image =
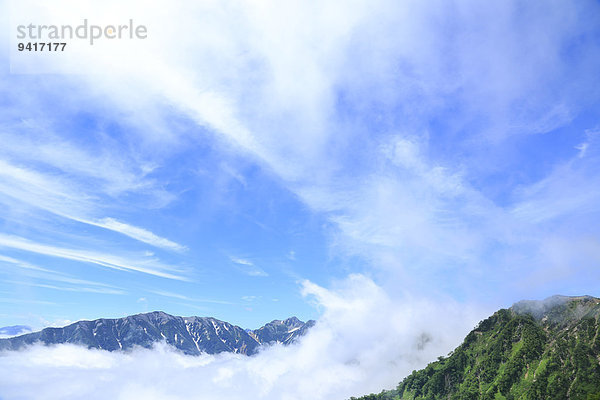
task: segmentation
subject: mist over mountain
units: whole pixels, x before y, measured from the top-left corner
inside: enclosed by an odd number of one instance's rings
[[[38,342],[48,345],[70,343],[110,351],[131,349],[135,346],[150,348],[157,342],[163,341],[189,355],[197,355],[203,353],[214,354],[226,352],[254,355],[261,346],[275,343],[290,344],[314,325],[314,321],[303,322],[294,316],[285,320],[275,320],[256,330],[246,330],[238,326],[210,317],[185,317],[175,316],[158,311],[114,319],[100,319],[89,321],[80,321],[61,328],[46,328],[37,332],[0,340],[0,350],[16,350]]]
[[[40,341],[16,351],[0,351],[0,399],[38,399],[43,392],[45,400],[80,399],[186,399],[209,400],[222,399],[235,400],[250,399],[273,400],[343,400],[355,395],[393,387],[399,379],[454,348],[482,316],[490,314],[490,310],[475,309],[471,306],[448,301],[441,304],[426,298],[391,299],[387,292],[364,275],[353,275],[349,278],[339,281],[332,290],[308,281],[302,281],[302,294],[322,312],[317,323],[290,345],[276,344],[264,346],[253,356],[224,351],[217,354],[188,355],[162,339],[149,348],[137,346],[125,351],[111,351],[70,343],[47,345]],[[274,326],[279,326],[286,321],[275,321]],[[290,326],[297,326],[292,318]]]
[[[403,379],[395,390],[364,396],[357,400],[448,399],[535,399],[583,399],[587,400],[600,399],[600,299],[589,296],[553,296],[542,301],[520,301],[508,309],[501,309],[483,321],[466,336],[463,343],[446,357],[440,356],[437,361]]]
[[[0,327],[0,337],[7,336],[12,336],[21,335],[32,331],[32,328],[28,326],[24,325],[14,325],[10,326]]]

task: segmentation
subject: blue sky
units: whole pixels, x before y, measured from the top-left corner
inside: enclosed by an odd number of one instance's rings
[[[342,7],[339,2],[242,3],[228,2],[173,3],[161,12],[131,2],[129,9],[111,8],[112,16],[133,15],[148,26],[149,39],[141,51],[118,55],[101,46],[77,74],[11,74],[9,57],[3,56],[0,109],[0,325],[27,324],[38,327],[86,318],[117,317],[156,309],[179,315],[208,315],[252,328],[279,317],[317,318],[321,310],[302,294],[302,281],[330,288],[353,273],[368,276],[392,298],[406,295],[483,305],[491,310],[525,298],[542,298],[556,293],[600,295],[600,84],[600,7],[597,2],[422,2],[354,1]],[[31,18],[46,21],[61,9],[36,10]],[[76,22],[92,14],[89,8],[71,15]]]

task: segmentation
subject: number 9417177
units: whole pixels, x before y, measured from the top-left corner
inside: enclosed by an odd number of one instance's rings
[[[18,51],[64,51],[67,43],[53,42],[32,42],[24,43],[20,42],[22,43],[18,43]]]

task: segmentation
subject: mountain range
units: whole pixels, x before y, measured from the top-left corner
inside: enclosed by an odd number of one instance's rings
[[[163,341],[187,354],[196,355],[203,353],[213,354],[227,352],[254,355],[262,346],[276,343],[289,344],[304,334],[315,322],[311,320],[305,323],[294,317],[283,320],[275,320],[256,330],[247,330],[235,325],[209,317],[186,317],[174,316],[158,311],[114,319],[100,319],[89,321],[80,321],[61,328],[46,328],[41,331],[0,340],[0,350],[16,350],[37,342],[47,345],[69,343],[110,351],[131,349],[135,346],[150,348],[155,342]]]
[[[554,296],[542,301],[521,301],[509,308],[500,310],[478,324],[455,350],[401,380],[395,389],[350,400],[542,400],[600,400],[600,299],[589,296]],[[256,330],[249,330],[209,317],[179,317],[157,311],[115,319],[101,319],[77,322],[62,328],[47,328],[37,332],[0,340],[0,350],[16,350],[37,342],[45,344],[71,343],[111,351],[127,350],[136,346],[151,347],[155,342],[163,341],[188,354],[232,352],[249,355],[256,354],[262,346],[277,343],[288,345],[304,334],[314,325],[314,321],[303,322],[294,317],[283,320],[275,320]]]
[[[501,309],[483,321],[467,335],[462,344],[446,357],[440,357],[420,371],[414,371],[400,382],[396,389],[352,399],[357,400],[509,400],[515,399],[534,400],[600,400],[600,299],[589,296],[570,297],[554,296],[542,301],[520,301],[508,309]]]

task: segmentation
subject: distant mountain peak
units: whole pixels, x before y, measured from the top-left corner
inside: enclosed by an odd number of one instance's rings
[[[306,333],[307,329],[314,325],[314,320],[305,323],[293,316],[283,321],[275,320],[256,330],[247,330],[212,317],[202,317],[194,316],[186,317],[174,316],[162,311],[153,311],[121,318],[111,319],[83,320],[61,328],[47,328],[37,332],[6,339],[0,339],[0,350],[12,350],[38,342],[46,344],[72,343],[110,351],[131,349],[135,346],[150,347],[156,342],[163,341],[188,354],[231,352],[251,355],[256,353],[261,346],[276,343],[289,344]]]
[[[264,326],[284,326],[290,328],[295,328],[304,325],[304,322],[298,319],[298,318],[294,316],[283,320],[274,320]]]
[[[287,326],[292,327],[297,327],[305,324],[295,316],[291,316],[293,317],[288,318],[282,322]]]
[[[308,329],[314,325],[316,321],[308,321],[305,323],[294,316],[284,320],[274,320],[260,328],[252,332],[254,337],[263,344],[282,343],[287,345],[293,341],[299,336],[304,335]]]

